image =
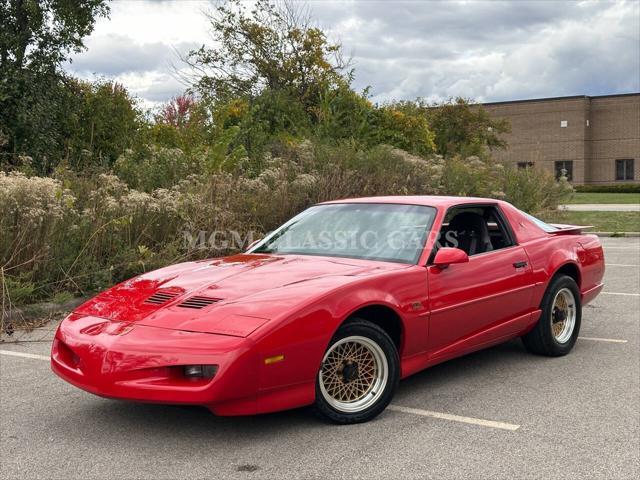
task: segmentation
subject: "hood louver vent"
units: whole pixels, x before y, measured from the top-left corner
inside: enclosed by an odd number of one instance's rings
[[[178,293],[162,291],[158,291],[145,300],[145,304],[157,305],[161,305],[168,302],[174,298],[178,295]]]
[[[217,298],[208,297],[202,296],[194,296],[184,301],[178,305],[179,307],[195,309],[201,309],[214,303],[221,301],[221,299]]]

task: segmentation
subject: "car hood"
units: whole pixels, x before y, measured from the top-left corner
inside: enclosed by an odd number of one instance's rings
[[[408,267],[407,265],[373,261],[307,256],[241,254],[217,259],[183,263],[144,274],[122,283],[100,294],[79,307],[74,313],[113,321],[133,323],[155,327],[240,336],[246,336],[270,320],[287,312],[283,312],[318,295],[364,276]]]

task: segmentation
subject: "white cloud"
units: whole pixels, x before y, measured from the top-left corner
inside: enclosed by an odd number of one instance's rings
[[[68,67],[74,71],[83,74],[98,73],[112,77],[134,72],[167,71],[180,62],[180,56],[185,54],[192,49],[197,48],[200,44],[184,42],[169,44],[159,41],[148,43],[138,43],[124,35],[110,33],[105,35],[90,37],[86,43],[87,51],[74,59]]]
[[[355,87],[360,90],[370,85],[374,100],[425,98],[432,101],[459,95],[485,101],[581,94],[591,95],[640,91],[640,3],[630,0],[621,2],[563,1],[473,2],[335,1],[313,2],[309,5],[320,26],[342,42],[346,52],[352,54],[356,70]],[[149,104],[166,100],[182,91],[185,87],[173,77],[171,65],[178,61],[175,51],[185,52],[203,43],[210,44],[206,19],[202,13],[208,6],[207,2],[187,1],[122,1],[112,3],[112,19],[99,21],[95,31],[87,41],[88,51],[77,56],[69,69],[89,79],[94,74],[116,78]]]

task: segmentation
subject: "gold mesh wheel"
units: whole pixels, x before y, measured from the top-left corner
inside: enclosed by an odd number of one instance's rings
[[[324,398],[332,407],[341,412],[352,413],[363,411],[375,403],[386,386],[389,375],[388,363],[385,354],[379,345],[369,338],[360,336],[351,336],[340,340],[333,344],[325,354],[319,374],[319,383],[321,392]]]
[[[551,314],[551,327],[553,336],[556,341],[561,344],[566,343],[571,337],[575,328],[576,318],[576,303],[572,291],[567,288],[562,288],[555,296]]]

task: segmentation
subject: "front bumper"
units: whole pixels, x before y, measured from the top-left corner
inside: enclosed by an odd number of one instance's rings
[[[63,379],[84,390],[105,397],[146,402],[206,405],[217,413],[237,414],[254,413],[258,382],[258,360],[252,341],[246,338],[173,330],[112,321],[90,316],[78,316],[72,314],[59,325],[52,347],[51,360],[52,370]],[[181,365],[218,365],[217,373],[211,379],[199,379],[187,378],[181,375]]]

